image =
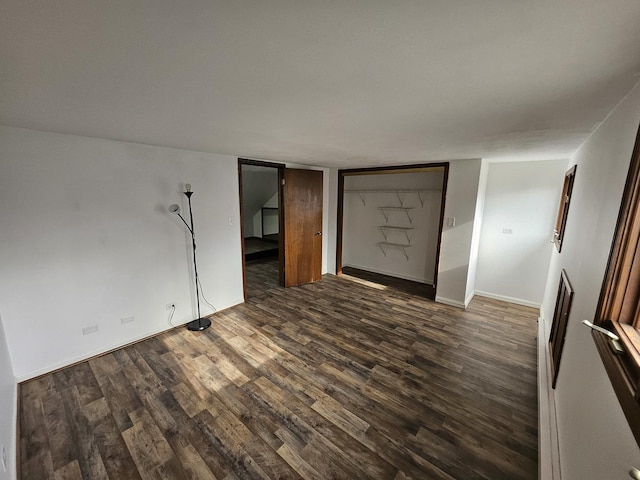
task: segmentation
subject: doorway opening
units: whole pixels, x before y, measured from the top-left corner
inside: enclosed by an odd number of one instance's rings
[[[285,166],[282,164],[244,159],[239,159],[238,164],[243,266],[243,281],[245,302],[248,298],[258,296],[273,288],[283,285],[284,235],[282,208],[282,191],[281,187]]]
[[[338,170],[338,210],[336,258],[336,271],[338,275],[347,274],[370,280],[377,279],[378,283],[403,285],[413,293],[435,300],[437,286],[438,266],[443,223],[449,163],[436,163],[394,167],[387,167]]]

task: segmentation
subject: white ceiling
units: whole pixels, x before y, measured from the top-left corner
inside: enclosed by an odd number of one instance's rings
[[[466,158],[517,156],[524,159],[567,158],[640,79],[640,0],[268,0],[180,0],[0,0],[0,124],[256,158],[331,166],[362,166]]]

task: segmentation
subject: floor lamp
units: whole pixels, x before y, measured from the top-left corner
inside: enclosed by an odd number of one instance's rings
[[[191,185],[187,183],[185,186],[186,191],[182,193],[188,198],[190,218],[190,226],[185,220],[180,213],[180,208],[178,204],[173,204],[167,209],[172,213],[177,214],[189,230],[192,238],[193,258],[195,281],[195,285],[197,304],[197,309],[198,319],[187,323],[188,330],[195,331],[202,331],[211,326],[211,321],[207,318],[202,318],[200,313],[199,290],[199,283],[196,258],[196,248],[193,218],[191,203],[191,197],[193,193],[191,190]]]

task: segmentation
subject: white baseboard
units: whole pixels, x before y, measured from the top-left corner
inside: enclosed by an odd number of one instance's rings
[[[536,308],[540,308],[542,304],[539,303],[507,296],[481,291],[476,290],[475,293],[477,295],[499,300],[524,306]]]
[[[7,456],[7,466],[9,477],[13,480],[17,480],[17,469],[18,471],[17,462],[19,457],[18,452],[18,414],[19,416],[18,407],[18,385],[17,379],[13,387],[13,404],[12,427],[12,435],[11,444],[8,451],[12,453]]]
[[[436,295],[436,299],[435,300],[436,302],[464,309],[466,309],[465,303],[463,302]]]
[[[466,298],[464,304],[464,308],[466,309],[474,297],[475,295],[475,291],[472,291]]]
[[[538,471],[540,480],[561,480],[559,447],[555,401],[555,393],[551,386],[552,384],[547,337],[544,319],[541,316],[538,320],[538,332],[537,336],[538,346],[538,418],[539,422],[538,437]]]
[[[63,360],[54,364],[16,376],[17,384],[80,362],[93,358],[143,340],[184,325],[194,318],[179,319],[174,324],[169,326],[165,325],[151,330],[143,334],[129,338],[121,342],[113,344],[105,348],[101,348],[97,350],[88,352],[78,356]],[[239,304],[244,303],[244,299],[238,299],[233,303],[217,308],[217,312],[225,310]],[[211,308],[207,307],[201,309],[201,316],[203,317],[215,314]]]
[[[55,371],[90,359],[127,346],[162,333],[185,324],[189,322],[181,323],[174,326],[164,327],[146,332],[145,334],[136,336],[119,343],[112,344],[108,347],[95,350],[57,362],[51,365],[34,370],[28,372],[17,376],[17,382],[21,383],[32,379]]]

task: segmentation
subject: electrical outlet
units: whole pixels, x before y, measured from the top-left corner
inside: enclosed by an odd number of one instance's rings
[[[134,315],[127,315],[129,316],[121,317],[121,324],[129,323],[134,321],[135,320]]]
[[[2,450],[1,465],[3,472],[7,472],[7,455],[6,448],[3,444],[2,446]]]
[[[84,335],[85,335],[99,331],[98,330],[98,325],[92,325],[94,326],[89,326],[82,329],[83,336]]]
[[[451,227],[455,227],[455,217],[448,217],[447,220],[447,226]]]
[[[166,304],[166,310],[168,310],[175,309],[176,307],[175,301],[170,303]]]

